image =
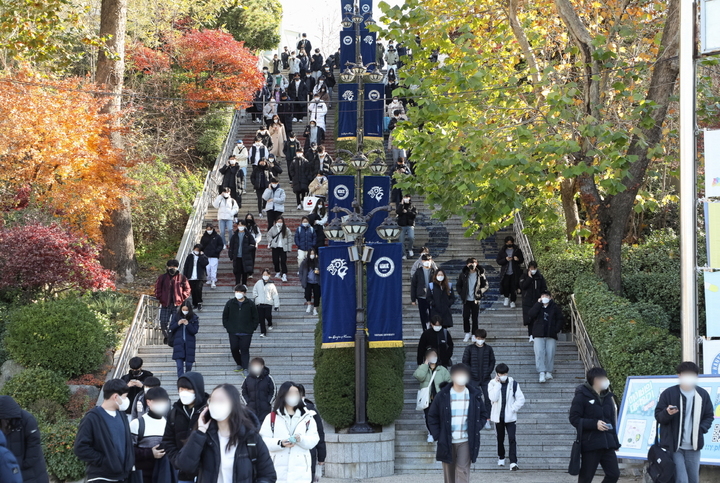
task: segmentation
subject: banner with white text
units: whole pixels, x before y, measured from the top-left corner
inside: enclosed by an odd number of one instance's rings
[[[319,247],[319,264],[321,272],[322,336],[322,348],[354,347],[355,332],[356,306],[355,302],[356,279],[354,271],[354,265],[349,258],[348,248],[349,244],[339,244],[329,247]]]

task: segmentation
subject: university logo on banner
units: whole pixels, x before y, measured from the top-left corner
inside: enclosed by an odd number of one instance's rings
[[[321,268],[320,283],[323,296],[321,300],[322,308],[322,348],[354,347],[355,334],[355,304],[350,302],[355,299],[356,280],[352,269],[353,265],[349,258],[348,248],[350,244],[345,243],[327,247],[319,247],[319,264]]]
[[[374,245],[373,258],[367,269],[367,324],[370,348],[403,347],[402,322],[402,247],[398,242]]]
[[[366,215],[375,208],[389,205],[390,199],[390,177],[386,176],[365,176],[363,180],[363,210]],[[385,241],[377,234],[376,229],[385,219],[389,215],[387,211],[381,210],[373,215],[373,216],[368,222],[368,227],[365,237],[366,242],[371,243],[384,243]]]
[[[340,100],[338,110],[338,140],[354,139],[357,134],[357,117],[358,101],[357,84],[339,84],[338,89]]]
[[[383,136],[383,119],[385,114],[384,87],[382,83],[375,84],[371,83],[365,85],[365,99],[364,108],[365,112],[364,123],[364,134],[366,138],[376,138],[380,140],[384,139]]]

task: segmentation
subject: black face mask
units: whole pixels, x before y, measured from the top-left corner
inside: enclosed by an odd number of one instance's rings
[[[506,244],[506,248],[513,248],[514,246],[514,244],[510,243],[512,244]]]
[[[174,276],[178,271],[178,269],[176,268],[168,268],[167,271],[168,274],[172,276]]]

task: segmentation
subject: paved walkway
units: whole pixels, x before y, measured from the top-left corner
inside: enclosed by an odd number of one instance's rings
[[[526,471],[510,472],[488,471],[486,472],[476,471],[471,474],[471,482],[484,483],[491,481],[494,483],[577,483],[577,478],[562,472],[544,471]],[[346,483],[353,482],[374,483],[417,483],[418,479],[418,475],[406,475],[380,478],[347,480],[349,479],[333,479],[325,478],[321,479],[321,483]],[[426,474],[421,477],[423,483],[443,483],[443,478],[441,474]],[[619,483],[641,482],[641,478],[628,477],[624,477],[619,480]],[[598,483],[602,480],[602,476],[596,476],[595,479]]]

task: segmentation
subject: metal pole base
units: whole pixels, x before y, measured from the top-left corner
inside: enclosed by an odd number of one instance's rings
[[[358,434],[373,433],[374,431],[370,425],[366,423],[356,423],[348,429],[348,433],[353,434]]]

